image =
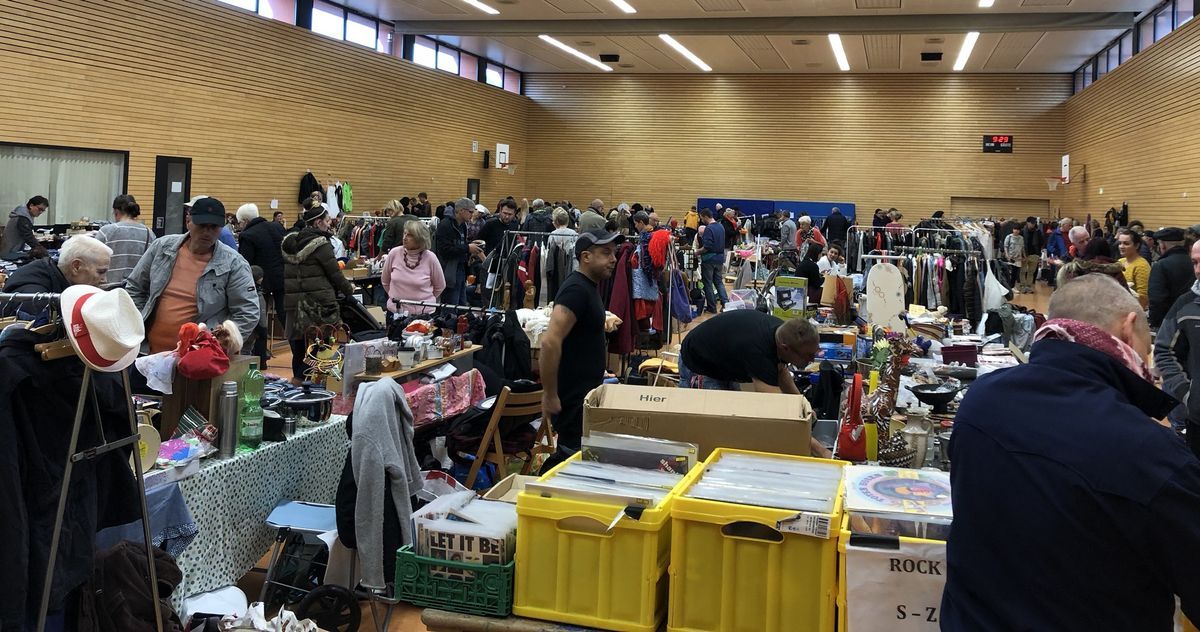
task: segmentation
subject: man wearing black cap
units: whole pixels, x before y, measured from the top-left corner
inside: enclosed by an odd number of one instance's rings
[[[543,417],[551,419],[558,436],[558,452],[549,459],[542,470],[546,471],[580,449],[583,417],[583,401],[588,392],[601,384],[604,376],[607,354],[607,342],[605,332],[605,309],[598,290],[598,284],[612,276],[616,265],[615,247],[624,241],[624,235],[597,230],[581,233],[575,243],[575,255],[579,263],[578,268],[568,276],[555,297],[555,303],[548,328],[541,338],[540,371],[543,388]]]
[[[234,249],[219,241],[221,231],[225,224],[225,208],[219,200],[209,197],[194,200],[186,222],[187,232],[179,235],[168,235],[155,240],[127,279],[126,288],[144,318],[147,337],[143,349],[153,353],[175,349],[180,325],[189,322],[204,323],[211,329],[228,320],[234,321],[244,339],[249,339],[259,320],[259,306],[257,292],[249,265]]]
[[[1161,255],[1152,267],[1148,284],[1149,300],[1149,318],[1150,326],[1156,328],[1161,326],[1166,315],[1177,299],[1189,290],[1194,281],[1183,229],[1169,226],[1152,234],[1157,243]]]

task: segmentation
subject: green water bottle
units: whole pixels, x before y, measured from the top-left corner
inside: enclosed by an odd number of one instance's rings
[[[240,444],[252,450],[258,448],[262,441],[263,425],[263,411],[261,405],[261,400],[264,388],[264,377],[258,369],[252,367],[242,379],[242,401],[239,418],[240,423],[239,434]]]

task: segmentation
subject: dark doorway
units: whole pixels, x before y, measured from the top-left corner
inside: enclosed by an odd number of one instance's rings
[[[467,179],[467,189],[466,196],[468,197],[478,204],[480,199],[479,197],[480,193],[480,179],[474,178]]]
[[[177,234],[185,232],[183,204],[190,199],[190,176],[192,159],[184,157],[157,156],[156,160],[155,189],[153,212],[153,229],[156,235]]]

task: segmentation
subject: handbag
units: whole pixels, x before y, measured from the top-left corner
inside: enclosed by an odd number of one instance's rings
[[[230,365],[229,359],[219,342],[211,332],[200,328],[196,323],[185,323],[180,330],[179,360],[175,369],[184,377],[194,380],[202,380],[215,378],[227,372]]]

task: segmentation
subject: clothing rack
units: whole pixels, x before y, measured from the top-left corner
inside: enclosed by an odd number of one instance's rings
[[[504,317],[504,312],[494,308],[489,308],[449,304],[434,302],[418,301],[406,299],[391,299],[396,305],[407,305],[438,309],[448,309],[460,311],[466,311],[499,316]]]
[[[901,252],[918,254],[923,253],[950,254],[956,254],[973,255],[978,256],[984,253],[980,250],[974,249],[970,250],[960,249],[950,249],[935,247],[925,247],[917,246],[913,247],[907,246],[896,246],[891,249]]]
[[[106,436],[103,444],[77,452],[79,438],[84,412],[90,396],[93,410],[98,414],[98,405],[94,385],[92,368],[85,365],[68,447],[50,546],[39,610],[36,632],[44,632],[47,618],[53,583],[55,563],[57,559],[70,483],[74,464],[80,461],[89,460],[108,452],[136,444],[140,440],[134,408],[128,371],[121,371],[131,435],[115,441],[108,441]],[[140,458],[132,458],[138,493],[148,574],[154,611],[155,629],[159,632],[163,631],[152,537],[150,531],[150,517],[146,502],[144,481]],[[49,300],[52,309],[56,310],[62,295],[55,293],[0,293],[0,302]],[[60,343],[50,343],[45,349],[51,345],[58,347]]]
[[[488,301],[489,307],[495,308],[497,295],[503,300],[504,292],[504,285],[510,273],[507,264],[510,255],[518,243],[517,238],[521,236],[534,236],[547,237],[549,233],[537,231],[528,231],[517,229],[506,229],[503,234],[501,244],[497,250],[504,254],[495,261],[496,287],[491,288],[492,293]],[[489,277],[492,273],[492,269],[490,265],[484,272]],[[515,292],[518,288],[510,288],[510,292]]]

